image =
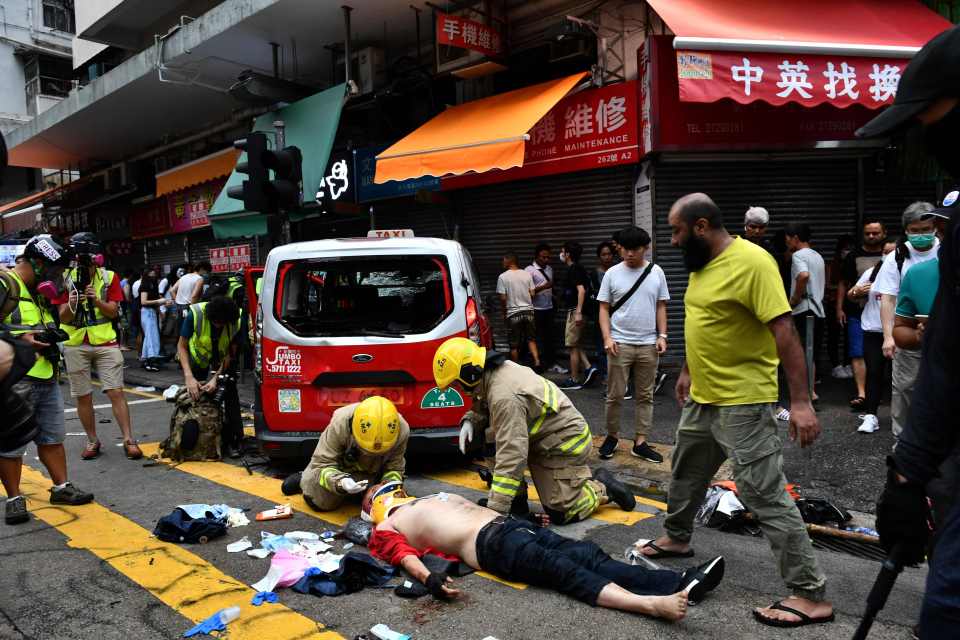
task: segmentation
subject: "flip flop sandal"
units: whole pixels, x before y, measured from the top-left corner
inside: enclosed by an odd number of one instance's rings
[[[862,408],[865,403],[865,397],[861,396],[858,396],[849,401],[849,406],[853,409],[858,409]]]
[[[785,409],[781,409],[776,415],[776,419],[779,421],[788,422],[790,419],[790,414],[789,410]]]
[[[780,628],[793,628],[817,624],[834,622],[835,617],[833,613],[826,617],[820,618],[813,618],[803,612],[786,605],[782,601],[773,604],[768,608],[786,612],[797,616],[799,620],[792,621],[769,618],[757,611],[753,611],[754,616],[759,623],[769,626]]]
[[[641,549],[650,548],[656,553],[652,554],[642,554],[647,558],[652,559],[675,558],[692,558],[696,554],[692,548],[685,552],[679,552],[663,549],[654,543],[656,542],[652,540],[642,546]]]

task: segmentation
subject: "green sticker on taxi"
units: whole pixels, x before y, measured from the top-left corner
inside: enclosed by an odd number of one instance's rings
[[[434,409],[464,407],[464,400],[458,391],[452,388],[443,391],[435,387],[426,393],[423,397],[420,405],[422,409]]]

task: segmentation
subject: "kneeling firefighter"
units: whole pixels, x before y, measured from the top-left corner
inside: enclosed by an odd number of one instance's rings
[[[488,427],[494,436],[496,451],[491,487],[485,506],[502,513],[522,513],[527,510],[524,471],[528,466],[545,512],[555,524],[567,524],[587,518],[603,504],[614,500],[623,510],[632,511],[636,503],[631,491],[604,468],[593,474],[587,464],[592,447],[592,434],[583,416],[554,383],[525,367],[508,360],[504,354],[488,351],[467,338],[457,337],[445,341],[436,351],[433,367],[436,384],[442,391],[455,384],[473,398],[473,407],[461,421],[461,450],[465,453],[469,442],[484,442],[483,433]]]
[[[359,498],[369,484],[384,482],[402,482],[405,469],[405,455],[410,431],[407,423],[390,400],[380,396],[373,396],[360,402],[342,407],[334,412],[330,422],[321,435],[310,462],[304,471],[287,477],[282,484],[283,494],[290,495],[302,492],[308,505],[319,512],[338,509],[348,497],[355,495]]]

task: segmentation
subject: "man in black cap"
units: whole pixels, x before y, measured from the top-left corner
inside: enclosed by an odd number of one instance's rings
[[[877,507],[877,525],[883,545],[888,551],[897,548],[901,560],[907,564],[923,562],[930,533],[926,484],[938,475],[940,466],[960,444],[960,269],[960,231],[957,195],[950,193],[934,214],[948,220],[940,250],[940,284],[923,340],[923,355],[908,422],[892,457],[888,458],[889,476]],[[955,27],[933,38],[915,55],[902,76],[894,104],[856,133],[863,138],[889,135],[921,124],[925,148],[954,179],[960,178],[960,27]],[[960,625],[960,502],[956,503],[943,522],[938,522],[939,541],[931,560],[919,631],[920,639],[952,637]]]

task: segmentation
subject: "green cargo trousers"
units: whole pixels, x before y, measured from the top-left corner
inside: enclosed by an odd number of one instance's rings
[[[785,487],[786,481],[782,471],[782,445],[778,436],[773,404],[764,403],[733,406],[701,405],[689,399],[682,411],[672,462],[672,477],[669,492],[665,531],[672,540],[687,544],[692,536],[695,515],[703,502],[708,484],[727,457],[733,461],[734,477],[741,502],[756,516],[777,560],[781,575],[794,595],[816,601],[824,600],[826,579],[819,567],[801,515]]]

